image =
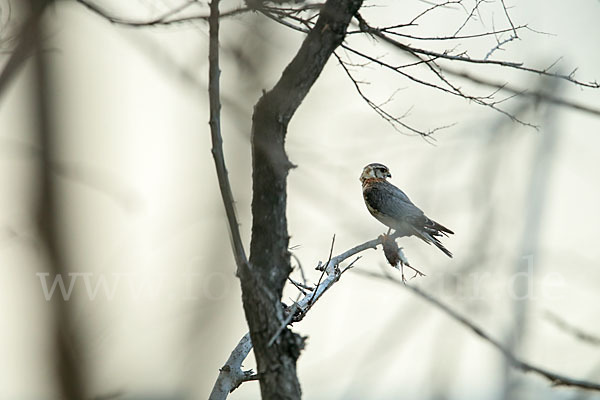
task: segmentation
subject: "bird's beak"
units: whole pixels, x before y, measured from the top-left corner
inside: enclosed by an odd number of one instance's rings
[[[386,177],[391,178],[392,177],[391,173],[388,172],[386,175]]]

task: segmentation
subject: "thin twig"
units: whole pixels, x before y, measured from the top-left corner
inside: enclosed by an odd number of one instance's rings
[[[297,282],[292,279],[293,278],[288,277],[288,281],[290,281],[302,294],[306,295],[307,293],[303,287]]]
[[[268,347],[272,346],[275,341],[279,336],[281,333],[287,326],[292,320],[298,308],[298,305],[296,301],[293,306],[288,310],[288,315],[287,315],[285,320],[283,321],[281,325],[271,338],[268,343],[267,346]]]
[[[315,290],[314,289],[314,287],[312,287],[306,284],[296,281],[293,279],[289,277],[288,276],[288,280],[293,284],[300,289],[311,291]]]
[[[514,36],[514,37],[518,38],[517,30],[514,25],[510,16],[504,0],[501,0],[502,5],[507,19],[512,29]]]
[[[307,280],[305,274],[304,269],[300,260],[293,252],[290,252],[291,256],[296,262],[302,278],[304,285],[308,284],[307,283]]]
[[[448,74],[468,80],[474,83],[490,87],[511,93],[518,96],[529,97],[538,100],[566,107],[595,115],[600,115],[600,108],[595,108],[590,106],[554,96],[549,93],[545,93],[538,90],[521,89],[505,83],[496,82],[462,71],[460,71],[443,66],[439,66],[441,70]]]
[[[332,240],[328,259],[325,265],[322,270],[322,272],[319,279],[317,283],[317,287],[320,285],[321,281],[327,270],[327,266],[328,266],[331,260],[332,255],[335,241],[335,233],[332,238]],[[312,296],[308,303],[309,303],[310,306],[312,304],[315,297],[317,290],[313,291]],[[318,266],[317,269],[319,268]]]
[[[488,60],[468,57],[465,55],[453,55],[446,52],[441,53],[425,49],[417,48],[400,42],[391,38],[379,29],[373,27],[366,22],[361,16],[357,14],[358,24],[359,28],[370,35],[380,38],[385,42],[401,50],[406,51],[412,54],[419,54],[456,61],[479,64],[496,65],[515,69],[544,76],[565,80],[575,84],[579,86],[593,88],[600,88],[600,83],[595,81],[587,82],[580,81],[574,78],[574,71],[570,74],[566,75],[562,74],[549,72],[548,68],[544,69],[539,69],[527,67],[521,63],[498,60]]]
[[[385,27],[380,29],[381,31],[392,35],[415,40],[428,41],[445,41],[462,40],[480,38],[499,34],[508,32],[513,31],[513,28],[509,28],[474,34],[464,35],[440,36],[432,36],[430,37],[418,36],[392,31],[390,27]],[[528,28],[528,25],[521,25],[514,28],[515,30],[519,30]],[[352,31],[351,33],[357,33],[363,31]]]

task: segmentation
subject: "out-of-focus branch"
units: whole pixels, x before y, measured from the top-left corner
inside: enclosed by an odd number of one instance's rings
[[[173,25],[198,21],[209,21],[210,15],[194,15],[179,17],[173,17],[191,6],[201,4],[195,0],[186,2],[175,8],[166,12],[158,17],[148,20],[132,20],[112,15],[112,14],[92,1],[86,0],[75,0],[94,13],[104,18],[113,24],[131,27],[147,27]],[[219,18],[229,17],[241,14],[252,10],[247,7],[242,7],[219,14]]]
[[[64,179],[68,182],[78,184],[98,192],[112,200],[122,209],[130,212],[140,205],[141,200],[136,192],[119,180],[121,177],[111,174],[107,171],[85,163],[76,163],[67,161],[55,160],[51,160],[50,168],[52,173],[57,177]],[[10,151],[15,153],[15,155],[32,159],[36,163],[40,156],[41,150],[39,146],[19,140],[15,140],[0,138],[0,147],[4,150],[8,145]]]
[[[0,98],[12,80],[15,74],[20,68],[33,51],[36,44],[36,32],[37,26],[46,6],[45,2],[38,7],[32,9],[26,20],[23,24],[17,36],[17,45],[12,51],[9,59],[5,64],[3,69],[0,73]]]
[[[556,314],[550,311],[546,311],[545,314],[546,319],[565,332],[586,343],[588,343],[596,346],[600,345],[600,337],[586,332],[564,320],[563,318]]]
[[[210,4],[211,14],[209,20],[209,81],[208,88],[209,96],[210,118],[209,122],[213,147],[212,152],[215,164],[221,194],[227,217],[233,252],[235,259],[238,273],[241,268],[248,263],[246,255],[241,238],[234,206],[234,200],[232,190],[229,181],[223,151],[223,142],[221,133],[220,116],[220,87],[219,80],[220,76],[219,61],[219,0],[212,0]]]
[[[417,287],[406,284],[389,274],[381,274],[364,271],[359,272],[364,275],[392,282],[409,290],[414,294],[431,304],[456,321],[470,330],[500,352],[507,359],[511,366],[524,372],[531,372],[550,380],[553,386],[566,386],[596,391],[600,391],[600,384],[588,381],[576,379],[555,373],[522,360],[497,340],[484,330],[473,322],[441,301],[427,293]]]
[[[30,42],[25,48],[33,50],[33,58],[35,69],[37,136],[40,148],[39,173],[39,191],[36,198],[38,217],[39,234],[46,253],[46,267],[52,276],[60,276],[67,272],[60,226],[61,222],[59,218],[57,193],[51,171],[53,157],[56,152],[55,134],[51,120],[50,99],[49,94],[52,90],[48,66],[42,51],[42,15],[47,6],[51,4],[53,0],[28,0],[26,5],[29,9],[31,26],[24,32],[31,37],[21,39]],[[72,316],[73,312],[71,302],[58,298],[52,298],[54,319],[50,333],[54,340],[55,359],[57,384],[60,398],[75,400],[86,399],[84,383],[85,367],[74,353],[74,348],[86,348],[77,344],[78,334]]]

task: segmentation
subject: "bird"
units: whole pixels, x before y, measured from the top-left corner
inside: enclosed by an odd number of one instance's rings
[[[378,163],[371,163],[364,167],[360,177],[364,201],[371,215],[388,227],[395,230],[398,236],[416,236],[429,244],[433,244],[449,257],[452,257],[452,253],[444,247],[438,238],[455,233],[439,223],[428,218],[421,209],[416,206],[402,190],[386,180],[392,176],[389,170],[385,165]]]

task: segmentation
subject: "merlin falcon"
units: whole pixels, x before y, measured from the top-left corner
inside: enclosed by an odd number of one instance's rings
[[[370,213],[379,221],[390,228],[394,229],[399,236],[416,236],[429,244],[433,244],[448,256],[452,258],[452,253],[444,247],[438,238],[450,234],[454,234],[454,232],[440,224],[428,218],[421,209],[414,205],[405,193],[386,180],[392,176],[385,165],[377,163],[372,163],[364,167],[360,178],[365,203]]]

